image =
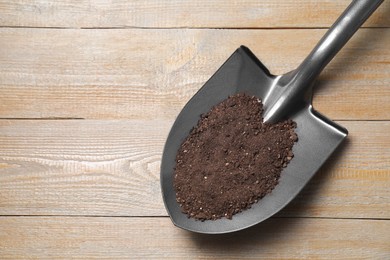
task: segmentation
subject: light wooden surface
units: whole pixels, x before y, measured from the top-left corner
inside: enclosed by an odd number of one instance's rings
[[[313,101],[315,108],[347,128],[350,134],[346,143],[336,152],[297,198],[275,217],[251,229],[223,236],[208,236],[188,233],[173,226],[164,208],[160,192],[159,169],[163,146],[174,119],[188,100],[240,44],[248,45],[274,74],[284,73],[296,67],[350,1],[279,0],[275,1],[63,1],[22,1],[0,1],[0,259],[116,258],[135,259],[323,259],[386,259],[390,257],[390,53],[390,1],[386,1],[329,65],[319,79]]]
[[[28,251],[28,258],[39,259],[56,259],[60,258],[71,259],[78,258],[82,259],[101,258],[109,259],[116,258],[149,259],[232,259],[303,259],[337,258],[350,259],[388,259],[388,242],[390,238],[390,228],[386,220],[371,220],[359,219],[352,221],[348,219],[274,218],[243,232],[221,236],[217,235],[211,236],[186,232],[173,226],[167,217],[156,218],[140,217],[129,218],[81,217],[8,217],[0,219],[0,223],[5,226],[4,230],[0,235],[0,244],[3,248],[2,253],[3,258],[11,258],[16,259],[25,258]]]
[[[0,161],[0,187],[1,193],[7,200],[7,207],[0,208],[3,215],[82,215],[115,216],[166,216],[161,196],[159,182],[159,168],[162,149],[171,124],[171,120],[1,120],[0,125],[3,155]],[[349,129],[350,133],[347,143],[331,158],[329,163],[317,175],[297,199],[281,215],[290,217],[323,217],[390,218],[388,189],[390,182],[389,170],[390,156],[390,144],[389,139],[390,121],[341,121],[340,123]]]
[[[274,74],[285,73],[297,67],[326,30],[322,29],[259,30],[163,29],[114,29],[110,30],[40,29],[23,28],[19,29],[3,28],[0,32],[0,37],[3,42],[0,52],[0,58],[2,62],[2,94],[4,98],[0,105],[0,118],[64,118],[107,119],[119,118],[128,119],[149,119],[160,118],[173,120],[184,105],[231,54],[236,48],[243,44],[251,48]],[[326,69],[322,75],[315,93],[314,106],[320,111],[333,119],[377,120],[390,119],[389,85],[390,57],[390,29],[361,29]]]
[[[281,27],[285,28],[300,27],[327,27],[333,23],[350,2],[349,0],[340,0],[336,1],[330,0],[323,1],[307,0],[276,0],[270,1],[248,0],[233,1],[219,0],[210,1],[206,0],[163,0],[131,1],[125,0],[107,1],[103,0],[95,1],[84,0],[52,1],[37,0],[33,1],[23,0],[14,1],[0,0],[0,6],[1,10],[0,25],[18,27],[48,27],[71,28],[103,28],[139,27],[174,28],[182,27],[199,28],[259,28],[263,27],[270,28]],[[385,1],[382,8],[371,17],[364,26],[371,27],[390,27],[390,18],[388,14],[390,6],[389,1]]]

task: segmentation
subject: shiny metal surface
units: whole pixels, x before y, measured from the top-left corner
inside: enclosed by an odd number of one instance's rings
[[[249,49],[243,46],[236,50],[232,55],[186,105],[178,116],[169,134],[164,150],[161,167],[161,186],[165,205],[173,223],[180,228],[195,232],[213,234],[227,233],[240,230],[257,224],[275,214],[288,204],[303,188],[347,136],[347,130],[323,116],[314,110],[311,104],[311,88],[315,79],[322,70],[351,37],[359,27],[379,5],[382,1],[357,0],[352,3],[297,69],[284,75],[278,76],[271,75],[268,70],[255,56]],[[256,96],[263,100],[266,118],[270,122],[277,121],[289,117],[297,123],[297,132],[299,140],[293,147],[294,157],[288,166],[283,170],[279,183],[274,190],[249,209],[234,216],[232,220],[223,219],[203,222],[190,219],[182,213],[176,199],[173,183],[173,176],[176,154],[181,144],[191,130],[196,124],[202,114],[207,112],[212,107],[234,93],[245,93]]]

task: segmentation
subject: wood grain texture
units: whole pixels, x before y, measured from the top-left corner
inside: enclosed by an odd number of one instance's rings
[[[0,259],[7,259],[108,259],[251,259],[321,259],[325,258],[334,259],[387,259],[390,255],[390,227],[386,221],[376,220],[308,219],[299,218],[293,219],[284,218],[272,219],[245,231],[231,234],[208,236],[186,232],[175,227],[168,218],[104,218],[24,217],[9,217],[0,219]]]
[[[227,235],[210,236],[188,233],[173,226],[164,208],[160,190],[159,170],[163,146],[172,123],[182,107],[238,46],[247,45],[273,73],[278,74],[292,70],[301,62],[350,1],[278,0],[207,1],[173,0],[111,0],[88,1],[0,0],[0,259],[323,259],[390,259],[390,253],[390,87],[390,1],[385,1],[322,73],[314,94],[314,108],[334,120],[358,120],[339,122],[351,132],[346,143],[334,154],[295,200],[274,217],[251,229]]]
[[[253,28],[266,27],[270,28],[285,27],[329,27],[351,2],[347,0],[332,1],[295,0],[281,0],[265,1],[253,0],[231,1],[217,0],[213,1],[201,0],[196,1],[184,0],[170,0],[128,1],[124,0],[112,1],[78,1],[74,0],[64,1],[36,1],[22,0],[14,1],[0,0],[0,7],[1,12],[0,21],[0,26],[56,27],[88,28],[93,27],[149,27],[160,28],[173,27],[242,28]],[[389,7],[390,3],[386,0],[367,22],[364,26],[383,27],[390,27]]]
[[[297,67],[325,32],[325,30],[292,30],[158,30],[126,29],[104,30],[9,29],[3,28],[0,33],[0,118],[52,118],[127,119],[174,119],[184,105],[229,56],[236,48],[243,44],[251,48],[274,74],[285,73]],[[317,85],[313,105],[324,114],[333,119],[364,120],[390,120],[390,96],[390,29],[361,29],[324,71]]]
[[[114,216],[166,216],[160,192],[159,171],[161,154],[165,140],[173,121],[165,120],[60,120],[0,120],[0,215],[79,215]],[[390,121],[382,122],[339,122],[351,131],[347,143],[334,155],[292,204],[281,213],[282,216],[365,218],[390,218],[389,204],[390,166]]]

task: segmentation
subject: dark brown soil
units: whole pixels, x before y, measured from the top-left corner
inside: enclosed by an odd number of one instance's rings
[[[292,148],[298,138],[294,130],[296,126],[295,122],[289,120],[275,124],[264,124],[262,116],[262,102],[255,97],[251,97],[244,94],[238,94],[230,97],[214,107],[206,114],[202,115],[197,125],[190,133],[181,146],[177,154],[174,181],[177,201],[180,205],[184,214],[199,220],[214,220],[224,217],[231,219],[233,215],[246,209],[273,190],[278,183],[281,171],[293,157]]]

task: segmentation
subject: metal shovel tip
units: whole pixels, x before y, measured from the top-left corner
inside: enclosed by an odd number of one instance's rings
[[[249,209],[233,216],[232,220],[224,219],[212,220],[204,222],[187,217],[181,210],[180,206],[177,202],[173,182],[176,155],[182,143],[193,127],[195,127],[201,115],[207,112],[214,106],[230,96],[239,93],[255,96],[264,102],[264,112],[267,113],[267,101],[271,92],[275,91],[280,77],[273,76],[248,48],[241,46],[231,56],[186,105],[177,118],[170,132],[164,149],[161,167],[161,187],[166,208],[173,223],[180,228],[195,232],[213,234],[233,232],[255,225],[272,216],[288,204],[303,188],[340,144],[347,135],[347,130],[322,116],[312,109],[311,99],[304,103],[298,103],[289,117],[297,123],[296,132],[300,140],[293,147],[294,158],[282,172],[279,183],[272,192],[267,195]]]
[[[384,0],[355,0],[347,8],[296,70],[281,76],[271,75],[267,68],[261,63],[249,49],[243,46],[236,50],[232,55],[186,105],[177,118],[170,132],[164,149],[161,167],[161,185],[165,206],[174,224],[181,228],[196,232],[213,234],[233,232],[255,225],[272,216],[288,204],[303,188],[347,136],[347,130],[321,115],[313,109],[311,99],[311,86],[320,73],[363,23],[379,6]],[[265,122],[275,122],[288,118],[296,122],[297,126],[296,131],[299,140],[293,147],[294,158],[283,170],[277,186],[268,194],[250,208],[233,216],[233,220],[221,219],[204,222],[189,218],[181,211],[180,206],[176,201],[176,195],[173,185],[175,162],[176,155],[183,141],[196,125],[201,115],[205,113],[228,97],[238,93],[243,93],[259,98],[263,103]]]

